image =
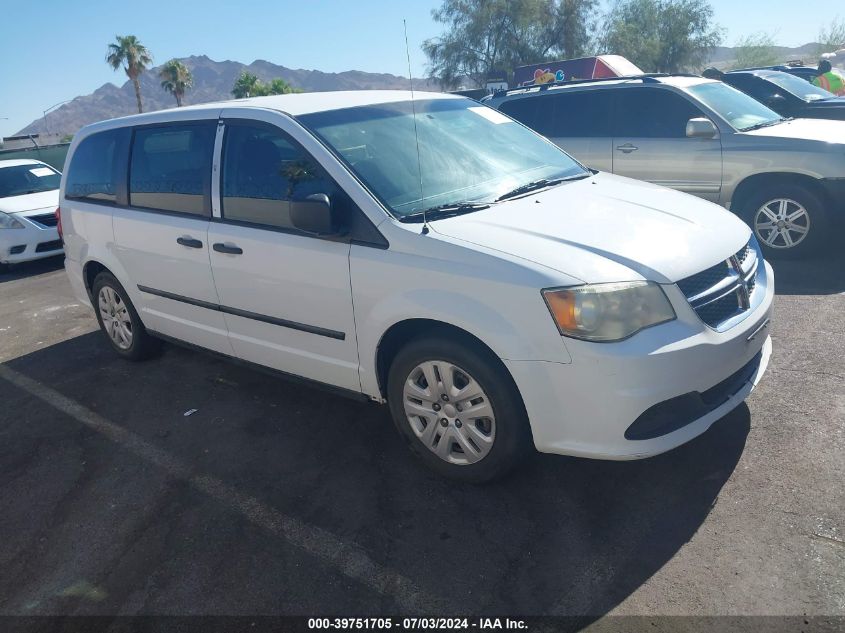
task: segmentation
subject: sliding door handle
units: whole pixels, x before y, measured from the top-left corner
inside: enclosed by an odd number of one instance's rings
[[[188,237],[180,237],[176,240],[178,244],[191,248],[202,248],[203,244],[200,240]]]
[[[226,254],[240,255],[244,252],[240,247],[229,245],[222,243],[216,243],[212,246],[214,251]]]

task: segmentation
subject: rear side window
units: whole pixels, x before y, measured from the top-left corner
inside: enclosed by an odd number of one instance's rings
[[[132,144],[129,185],[129,202],[131,206],[195,215],[210,215],[210,180],[216,121],[140,128],[135,130]]]
[[[339,204],[338,188],[311,156],[281,130],[268,126],[235,123],[227,125],[224,139],[222,181],[222,214],[225,219],[280,228],[293,228],[290,218],[290,201],[304,200],[310,195],[321,193],[329,195],[335,205]]]
[[[612,92],[603,90],[587,91],[556,94],[547,98],[550,102],[549,120],[542,124],[544,134],[550,137],[558,137],[573,138],[584,137],[591,138],[612,136]]]
[[[540,98],[536,98],[528,97],[529,98],[513,99],[502,103],[499,110],[516,120],[533,129],[537,130],[538,115]]]
[[[686,138],[686,125],[689,119],[705,115],[689,101],[683,97],[667,90],[648,88],[623,88],[613,91],[617,100],[616,113],[616,137],[669,138]]]
[[[75,150],[68,168],[66,178],[65,197],[71,199],[82,199],[101,202],[116,202],[121,174],[125,174],[126,156],[130,129],[123,128],[94,134],[83,139]]]

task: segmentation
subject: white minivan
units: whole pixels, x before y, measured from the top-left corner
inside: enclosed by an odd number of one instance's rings
[[[772,347],[768,332],[774,289],[772,271],[746,224],[715,204],[657,186],[589,170],[547,140],[496,111],[452,94],[363,91],[296,94],[257,98],[144,114],[90,125],[74,136],[62,182],[60,215],[69,279],[79,299],[91,303],[110,344],[125,359],[147,358],[162,339],[201,348],[362,399],[388,404],[399,433],[428,465],[447,476],[480,483],[505,473],[532,445],[539,451],[604,459],[635,459],[661,453],[696,437],[746,398],[766,369]]]

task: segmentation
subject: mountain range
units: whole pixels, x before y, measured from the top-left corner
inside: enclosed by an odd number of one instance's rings
[[[337,73],[328,73],[317,70],[292,69],[263,60],[257,60],[248,65],[233,61],[215,61],[204,55],[180,59],[193,74],[193,88],[188,91],[184,99],[185,105],[232,99],[231,90],[242,71],[250,72],[266,83],[278,77],[297,88],[310,92],[318,91],[381,89],[409,89],[409,78],[385,73],[372,73],[354,70]],[[89,95],[76,97],[68,103],[27,125],[18,134],[46,133],[63,135],[72,134],[83,126],[96,121],[137,113],[134,91],[132,83],[128,80],[119,87],[108,82]],[[174,97],[160,87],[159,66],[142,73],[140,81],[144,112],[176,107]],[[422,90],[439,90],[435,83],[425,79],[414,79],[414,88]]]

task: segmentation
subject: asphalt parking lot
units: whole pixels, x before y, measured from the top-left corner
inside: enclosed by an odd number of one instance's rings
[[[746,403],[693,442],[670,453],[640,462],[614,463],[538,455],[505,482],[485,487],[456,485],[431,474],[406,451],[382,407],[354,402],[273,378],[199,353],[169,346],[159,358],[135,365],[116,358],[96,328],[92,312],[74,300],[59,260],[17,267],[0,282],[0,614],[475,614],[845,615],[845,254],[815,261],[776,264],[778,294],[772,331],[774,350],[768,374]]]

